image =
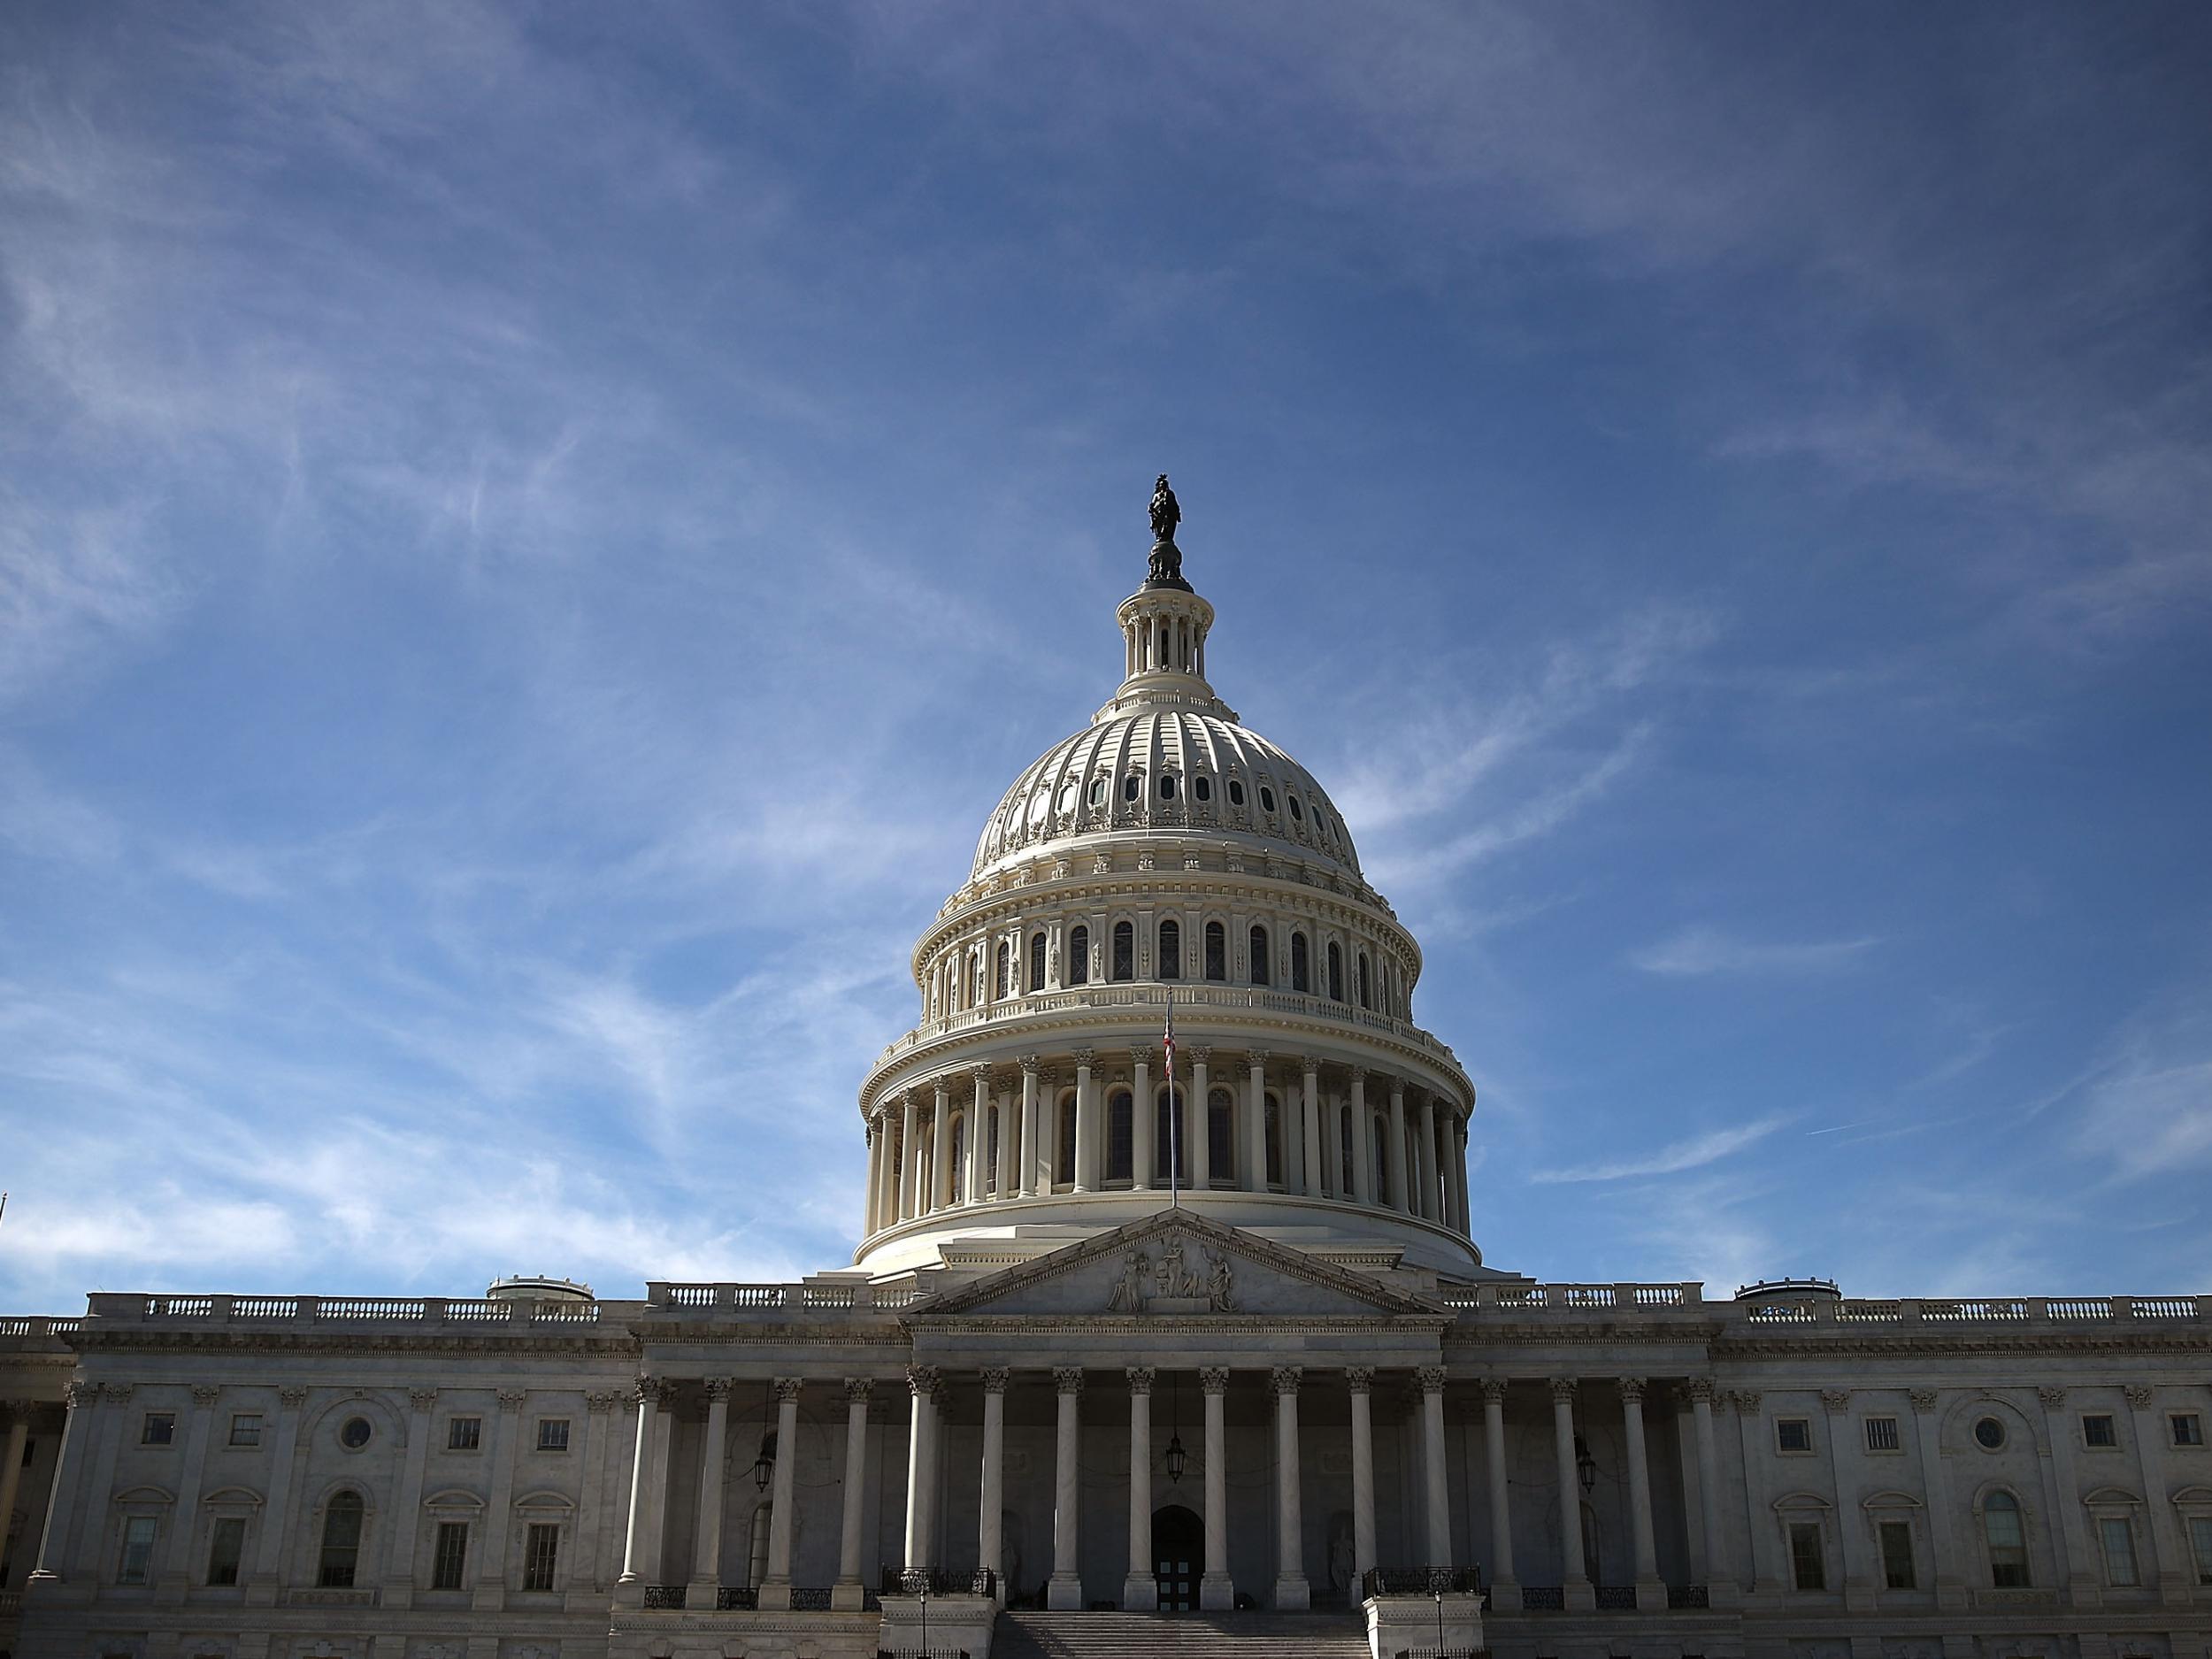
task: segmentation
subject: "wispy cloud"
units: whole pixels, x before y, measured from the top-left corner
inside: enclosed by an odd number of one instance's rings
[[[1750,1148],[1789,1123],[1789,1115],[1774,1115],[1755,1121],[1680,1140],[1652,1152],[1594,1164],[1533,1171],[1528,1179],[1545,1184],[1601,1182],[1678,1174],[1704,1167]]]
[[[1851,965],[1882,941],[1872,936],[1825,941],[1762,942],[1737,938],[1712,927],[1694,926],[1630,955],[1629,964],[1641,972],[1671,978],[1731,974],[1798,974],[1827,972]]]

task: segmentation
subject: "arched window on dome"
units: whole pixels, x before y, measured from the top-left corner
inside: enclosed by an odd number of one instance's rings
[[[1990,1492],[1982,1502],[1983,1523],[1993,1588],[2029,1588],[2031,1581],[2023,1517],[2019,1502],[2011,1493],[2001,1488]]]
[[[1071,1185],[1075,1179],[1077,1115],[1074,1092],[1071,1090],[1062,1094],[1058,1106],[1055,1183],[1063,1186]]]
[[[1157,925],[1158,978],[1163,980],[1174,980],[1182,978],[1181,968],[1179,925],[1172,919],[1164,919]]]
[[[1011,949],[1006,941],[1002,941],[996,945],[995,956],[996,976],[998,988],[997,995],[1002,999],[1012,996],[1015,989]]]
[[[1108,1156],[1105,1179],[1110,1182],[1131,1182],[1133,1178],[1133,1102],[1132,1091],[1125,1087],[1118,1087],[1110,1093],[1108,1118]]]
[[[1327,946],[1326,959],[1328,995],[1332,1000],[1340,1002],[1345,1001],[1341,952],[1338,944],[1333,941]]]
[[[1046,936],[1041,931],[1032,934],[1029,945],[1028,988],[1032,993],[1045,990],[1046,979],[1047,944]]]
[[[1263,987],[1271,985],[1271,943],[1267,928],[1256,925],[1251,928],[1249,937],[1250,969],[1250,983]]]
[[[1270,1091],[1264,1098],[1264,1110],[1266,1182],[1271,1187],[1280,1187],[1284,1180],[1284,1167],[1281,1107],[1279,1096]]]
[[[318,1564],[317,1586],[329,1588],[351,1588],[356,1583],[356,1572],[364,1527],[365,1504],[360,1494],[347,1489],[332,1496],[326,1509]]]
[[[1219,921],[1210,921],[1205,924],[1203,946],[1204,956],[1203,968],[1204,977],[1208,981],[1224,982],[1226,979],[1225,929]]]
[[[1372,990],[1372,979],[1370,959],[1366,952],[1362,950],[1357,958],[1356,975],[1357,995],[1360,1006],[1366,1010],[1373,1009]]]
[[[972,1006],[981,1006],[987,999],[985,959],[981,948],[978,946],[971,949],[968,957],[968,979],[972,989]]]
[[[1392,1188],[1386,1121],[1379,1115],[1371,1115],[1370,1125],[1373,1151],[1373,1171],[1377,1202],[1383,1206],[1395,1207],[1396,1196]]]
[[[1184,1092],[1164,1086],[1156,1092],[1154,1184],[1189,1187],[1191,1175],[1188,1129],[1182,1118],[1189,1104]]]
[[[1218,1087],[1210,1089],[1208,1115],[1209,1178],[1210,1185],[1234,1187],[1233,1123],[1234,1100],[1230,1089]]]
[[[1087,926],[1079,925],[1071,929],[1069,940],[1066,983],[1072,987],[1087,984],[1089,979],[1089,935]]]
[[[1291,942],[1291,987],[1294,991],[1303,993],[1310,991],[1310,952],[1306,936],[1302,932],[1294,932]]]
[[[1110,979],[1117,982],[1132,980],[1134,976],[1133,954],[1133,925],[1126,919],[1114,924],[1111,937],[1111,956]]]
[[[966,1143],[969,1123],[965,1113],[952,1118],[949,1151],[950,1203],[957,1204],[966,1202],[964,1188],[966,1164]]]

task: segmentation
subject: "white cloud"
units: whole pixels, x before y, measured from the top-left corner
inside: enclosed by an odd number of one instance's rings
[[[1790,1121],[1787,1115],[1775,1115],[1756,1121],[1685,1139],[1640,1156],[1633,1156],[1595,1164],[1532,1171],[1530,1180],[1548,1184],[1609,1181],[1676,1174],[1704,1167],[1757,1143]]]
[[[1871,936],[1827,941],[1758,942],[1736,938],[1708,926],[1688,927],[1668,940],[1631,954],[1629,964],[1645,972],[1669,977],[1687,977],[1724,974],[1797,974],[1827,972],[1848,966],[1882,941]]]

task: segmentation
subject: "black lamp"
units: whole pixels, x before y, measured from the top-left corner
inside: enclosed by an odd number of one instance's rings
[[[752,1475],[757,1490],[765,1492],[772,1477],[777,1451],[776,1434],[768,1415],[769,1407],[772,1402],[772,1382],[764,1386],[764,1427],[758,1454],[752,1468]]]
[[[1179,1482],[1187,1466],[1187,1455],[1179,1437],[1179,1379],[1171,1372],[1171,1439],[1165,1450],[1164,1461],[1171,1484]]]
[[[1586,1494],[1594,1490],[1597,1476],[1597,1463],[1582,1436],[1577,1435],[1576,1440],[1577,1454],[1575,1463],[1578,1481]]]

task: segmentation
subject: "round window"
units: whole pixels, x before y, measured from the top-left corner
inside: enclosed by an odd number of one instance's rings
[[[1243,784],[1239,780],[1233,779],[1226,783],[1230,803],[1234,806],[1242,807],[1245,803],[1245,793]]]
[[[1271,789],[1265,786],[1262,786],[1259,792],[1260,804],[1263,810],[1271,814],[1276,810],[1276,803]]]
[[[1999,1418],[1985,1416],[1977,1420],[1972,1431],[1975,1440],[1985,1449],[1993,1450],[2001,1448],[2006,1442],[2006,1428]]]
[[[373,1435],[373,1427],[369,1420],[361,1417],[353,1417],[345,1420],[339,1430],[339,1438],[342,1445],[349,1450],[357,1450],[367,1445]]]
[[[1202,802],[1210,801],[1211,794],[1211,786],[1210,780],[1202,774],[1193,780],[1193,790],[1196,799]]]
[[[1158,780],[1159,794],[1163,800],[1172,800],[1176,794],[1176,784],[1174,777],[1171,774],[1163,773]]]

